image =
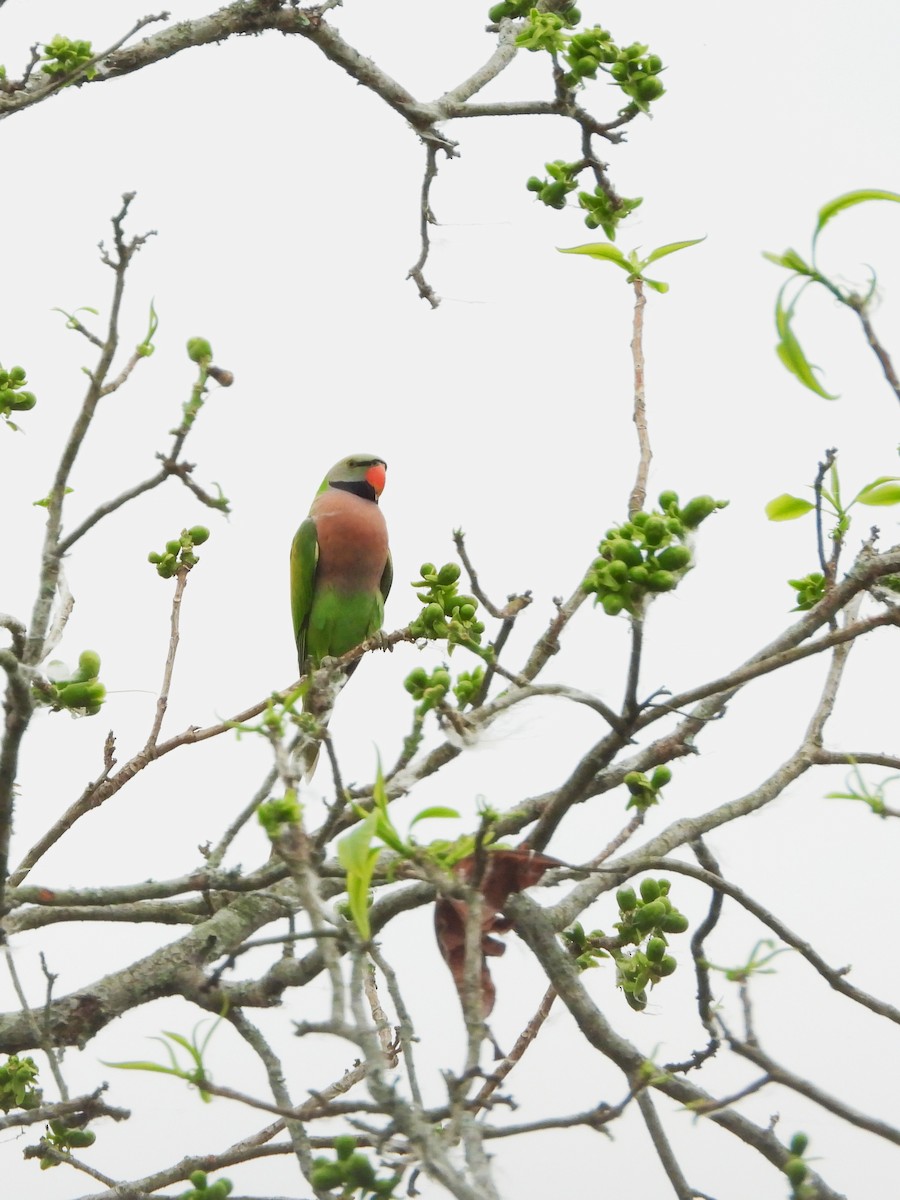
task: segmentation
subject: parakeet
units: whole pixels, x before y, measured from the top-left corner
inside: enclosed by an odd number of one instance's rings
[[[392,583],[392,567],[386,524],[378,503],[385,484],[386,463],[375,455],[355,454],[341,460],[327,474],[305,519],[293,539],[290,564],[292,616],[301,673],[319,666],[324,658],[341,656],[381,629],[385,602]],[[311,776],[317,759],[317,749],[305,757],[305,775]],[[347,670],[348,677],[359,663],[353,663]],[[310,709],[304,696],[304,709]]]

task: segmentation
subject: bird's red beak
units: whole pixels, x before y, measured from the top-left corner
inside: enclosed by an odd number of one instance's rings
[[[373,488],[377,496],[380,496],[383,491],[386,480],[386,469],[384,464],[378,463],[372,465],[366,472],[365,479]]]

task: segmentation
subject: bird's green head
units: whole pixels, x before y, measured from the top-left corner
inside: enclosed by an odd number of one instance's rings
[[[350,491],[376,502],[384,489],[386,478],[386,463],[379,457],[367,454],[355,454],[342,459],[329,470],[319,490],[320,493],[330,488]]]

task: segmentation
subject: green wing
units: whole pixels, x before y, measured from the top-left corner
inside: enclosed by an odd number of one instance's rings
[[[392,558],[389,550],[385,567],[380,580],[380,589],[383,600],[386,600],[391,589],[393,578],[393,573]]]
[[[290,561],[291,601],[293,624],[301,673],[305,669],[307,630],[313,600],[318,554],[318,544],[315,521],[308,517],[300,526],[292,542]]]

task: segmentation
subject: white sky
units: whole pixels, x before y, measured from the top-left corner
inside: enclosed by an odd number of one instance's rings
[[[95,646],[112,696],[96,722],[39,716],[26,750],[15,842],[19,855],[99,770],[101,740],[112,725],[124,759],[147,735],[164,657],[170,593],[144,559],[183,526],[203,521],[214,531],[187,591],[168,731],[229,715],[295,678],[285,575],[288,542],[326,468],[345,453],[372,449],[390,463],[384,502],[396,563],[386,627],[403,626],[416,611],[410,581],[422,560],[450,558],[452,527],[463,526],[484,585],[495,598],[530,587],[536,598],[509,650],[514,667],[546,624],[553,596],[573,590],[606,526],[622,518],[637,459],[630,415],[630,292],[614,266],[558,255],[553,248],[594,240],[574,206],[561,214],[537,205],[523,183],[549,159],[578,157],[577,131],[556,118],[456,124],[462,157],[442,165],[431,199],[439,222],[427,276],[445,302],[433,313],[404,278],[415,258],[422,149],[402,120],[301,40],[268,35],[193,51],[136,76],[68,92],[2,124],[0,362],[25,364],[40,404],[0,440],[0,510],[5,516],[0,608],[27,617],[33,598],[42,512],[30,503],[45,494],[92,356],[51,307],[108,306],[110,276],[95,254],[123,191],[136,190],[129,229],[158,229],[131,271],[122,332],[125,347],[142,339],[151,296],[161,317],[156,353],[105,407],[75,472],[68,525],[151,470],[191,386],[184,340],[204,334],[236,384],[212,395],[186,450],[200,483],[218,480],[234,506],[227,524],[173,485],[126,508],[85,539],[67,568],[77,604],[60,657]],[[652,610],[642,691],[691,685],[735,665],[784,626],[792,599],[785,580],[816,568],[812,521],[770,526],[762,507],[782,490],[801,494],[826,446],[838,446],[845,491],[897,470],[897,406],[849,313],[810,295],[797,329],[840,401],[830,404],[801,389],[775,359],[772,307],[781,278],[760,251],[806,250],[820,204],[860,186],[900,190],[895,84],[900,15],[895,3],[769,2],[744,11],[720,4],[584,3],[581,10],[624,42],[646,40],[668,65],[666,97],[607,156],[615,185],[646,200],[618,235],[623,250],[707,235],[704,244],[658,264],[672,291],[647,303],[645,347],[654,464],[650,487],[732,500],[702,531],[698,571]],[[766,813],[709,839],[727,872],[872,992],[896,993],[890,929],[898,830],[823,797],[846,773],[832,770],[802,781]],[[266,750],[247,739],[173,756],[80,826],[34,875],[47,886],[131,881],[180,873],[248,800],[267,767]],[[112,1076],[111,1103],[135,1104],[134,1130],[103,1125],[92,1162],[129,1177],[193,1152],[216,1149],[259,1123],[224,1100],[205,1109],[175,1081],[118,1076],[96,1061],[146,1056],[160,1027],[189,1032],[195,1015],[174,1001],[140,1010],[67,1059],[75,1089]],[[850,1103],[890,1120],[897,1063],[895,1033],[814,983],[806,966],[786,955],[754,991],[764,1046]],[[753,788],[796,744],[824,663],[809,663],[742,696],[677,777],[650,829]],[[332,17],[344,36],[423,100],[457,84],[491,53],[484,3],[399,0],[390,5],[350,1]],[[551,785],[598,734],[594,718],[551,705],[526,709],[399,809],[408,816],[428,803],[454,804],[471,820],[477,795],[503,807]],[[535,1200],[577,1180],[585,1195],[665,1196],[668,1187],[637,1121],[610,1142],[588,1133],[570,1135],[581,1157],[554,1163],[548,1134],[498,1149],[502,1194]],[[343,697],[333,725],[348,780],[371,778],[375,746],[392,762],[409,717],[400,681],[419,660],[409,647],[364,665]],[[622,1081],[578,1042],[560,1010],[510,1082],[528,1120],[549,1095],[558,1113],[622,1096]],[[900,207],[870,204],[840,216],[823,236],[822,263],[838,277],[861,282],[871,262],[883,287],[875,326],[898,355]],[[828,1183],[853,1195],[871,1194],[894,1167],[890,1149],[787,1094],[766,1091],[743,1110],[762,1123],[779,1110],[783,1135],[804,1127]],[[833,748],[896,752],[897,638],[885,633],[857,651],[828,738]],[[18,76],[31,43],[59,32],[107,45],[146,11],[143,5],[10,0],[0,11],[0,60]],[[37,948],[45,948],[62,994],[154,947],[166,931],[62,928],[19,943],[16,961],[40,1002]],[[721,1200],[784,1196],[787,1182],[726,1137],[666,1115],[690,1181]],[[620,1029],[661,1062],[702,1044],[687,968],[653,998],[649,1014],[630,1015],[607,967],[589,982]],[[428,1070],[459,1064],[458,1006],[424,913],[405,920],[420,971],[408,984]],[[584,609],[548,675],[620,700],[627,627]],[[511,941],[497,979],[496,1036],[511,1044],[543,990],[524,947]],[[7,1134],[0,1157],[9,1195],[64,1200],[95,1190],[61,1169],[39,1175]],[[606,798],[549,847],[565,859],[617,832],[620,800]],[[348,1065],[343,1046],[326,1063],[292,1040],[286,1044],[298,1100]],[[542,58],[523,54],[484,98],[550,96]],[[229,1173],[247,1192],[303,1195],[289,1161]],[[224,1030],[214,1078],[265,1095],[265,1082]],[[733,965],[763,932],[736,914],[709,953]],[[851,546],[875,519],[887,545],[898,540],[896,512],[868,510],[853,525]],[[596,83],[585,98],[600,117],[616,112],[617,95]],[[713,1090],[754,1077],[711,1067],[697,1081]],[[250,829],[238,848],[245,866],[266,856],[261,834]],[[270,1029],[302,1014],[296,998],[259,1020]],[[686,912],[700,920],[704,893],[677,882]],[[385,950],[404,966],[400,926]],[[204,13],[201,3],[180,3],[173,20]],[[609,902],[589,920],[610,927]],[[152,1116],[155,1140],[136,1132]],[[14,1005],[4,978],[0,1005]]]

